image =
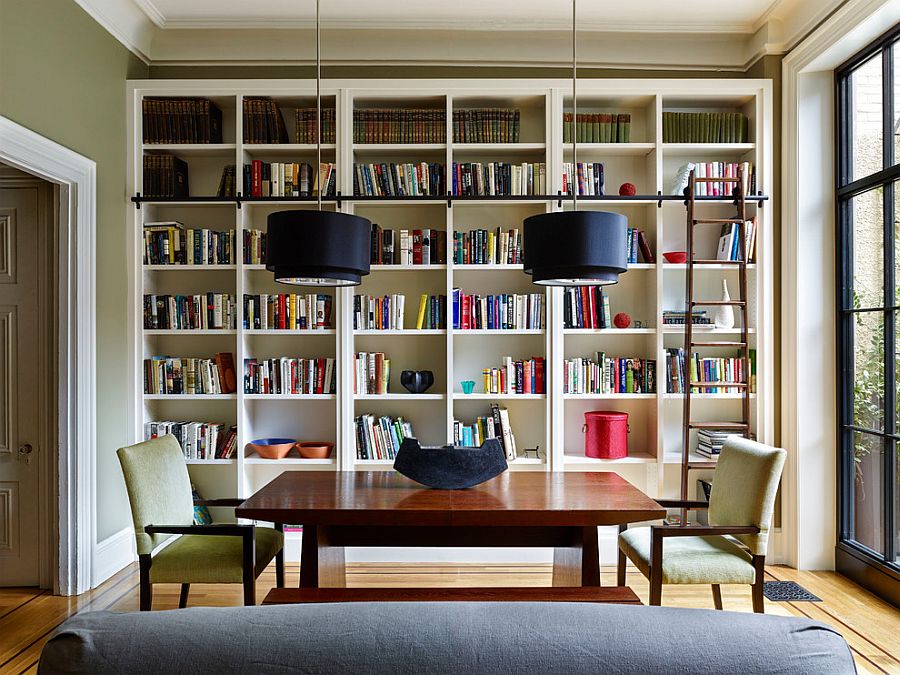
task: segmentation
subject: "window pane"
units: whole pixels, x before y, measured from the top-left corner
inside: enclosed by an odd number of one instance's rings
[[[893,160],[894,164],[900,162],[900,42],[893,44],[893,76],[894,80],[893,87],[894,108],[892,120],[893,138]]]
[[[883,189],[879,187],[854,197],[851,201],[851,209],[853,221],[853,308],[883,307],[884,269],[883,262],[884,252]]]
[[[884,329],[883,312],[862,312],[851,316],[853,337],[854,366],[853,379],[853,425],[881,432],[884,428]]]
[[[853,530],[852,539],[875,551],[883,553],[883,528],[884,524],[883,503],[883,443],[882,438],[862,433],[853,433],[854,472],[851,482],[852,486]]]
[[[882,84],[882,56],[880,52],[853,71],[850,77],[850,88],[852,100],[852,170],[851,181],[875,173],[883,168],[883,107]]]

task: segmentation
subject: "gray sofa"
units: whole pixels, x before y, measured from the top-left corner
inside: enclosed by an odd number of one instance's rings
[[[493,675],[512,673],[631,673],[645,675],[659,673],[806,673],[818,675],[856,672],[850,650],[840,634],[823,624],[804,619],[691,609],[573,603],[359,603],[222,608],[198,608],[142,613],[89,612],[70,618],[44,647],[38,673],[281,673],[489,673]]]

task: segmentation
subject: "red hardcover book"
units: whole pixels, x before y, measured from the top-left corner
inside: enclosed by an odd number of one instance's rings
[[[534,365],[534,393],[541,394],[545,393],[544,385],[545,375],[545,361],[544,357],[533,357]]]
[[[325,358],[317,358],[315,361],[315,393],[320,394],[324,393]]]
[[[533,393],[532,388],[533,366],[533,360],[525,360],[523,363],[523,372],[522,393],[527,394]]]
[[[283,294],[279,294],[278,299],[278,314],[277,321],[278,329],[286,329],[286,307],[287,305],[286,300],[286,296]]]
[[[640,251],[645,263],[655,264],[655,258],[651,251],[649,244],[644,231],[642,230],[638,230],[638,240]]]
[[[471,312],[470,295],[460,294],[461,314],[461,318],[460,325],[461,329],[467,330],[470,328]]]
[[[251,197],[260,197],[262,193],[261,166],[261,160],[252,160],[251,165]]]

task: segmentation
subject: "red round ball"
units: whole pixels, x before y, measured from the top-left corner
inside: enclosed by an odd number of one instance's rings
[[[625,182],[621,185],[619,189],[619,196],[635,196],[637,192],[635,184]]]
[[[631,319],[630,315],[624,312],[620,312],[615,315],[613,321],[614,325],[618,328],[623,329],[628,328],[631,324]]]

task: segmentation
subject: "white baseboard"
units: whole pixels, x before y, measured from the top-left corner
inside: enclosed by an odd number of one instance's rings
[[[403,548],[381,547],[357,547],[346,549],[346,562],[441,563],[493,563],[497,564],[510,563],[551,563],[553,558],[552,549],[546,548]],[[599,544],[601,565],[605,567],[614,566],[616,561],[616,528],[599,528]],[[285,554],[287,562],[295,562],[300,560],[301,540],[300,533],[288,533],[285,542]]]
[[[96,587],[111,577],[119,571],[136,560],[135,536],[132,528],[126,527],[100,542],[96,544],[93,554],[92,577],[92,587]]]

